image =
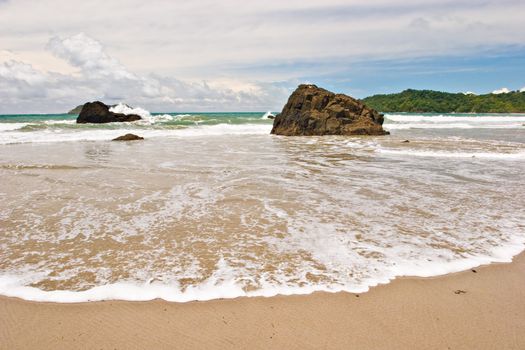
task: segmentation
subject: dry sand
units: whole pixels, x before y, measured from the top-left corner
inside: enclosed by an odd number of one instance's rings
[[[469,271],[436,278],[409,278],[399,279],[390,284],[377,287],[359,296],[347,293],[318,293],[306,296],[282,296],[270,298],[244,298],[206,302],[170,303],[162,301],[142,302],[121,302],[113,301],[73,304],[37,303],[11,298],[0,298],[0,349],[499,349],[525,349],[525,255],[521,254],[510,264],[500,264],[478,268],[476,273]]]

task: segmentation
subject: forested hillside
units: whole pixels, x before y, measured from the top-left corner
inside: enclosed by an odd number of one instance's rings
[[[381,112],[425,112],[448,113],[456,112],[459,113],[525,113],[525,92],[514,92],[499,94],[490,94],[480,95],[457,93],[451,93],[428,90],[417,90],[409,89],[400,93],[392,94],[374,95],[361,100],[367,105]]]

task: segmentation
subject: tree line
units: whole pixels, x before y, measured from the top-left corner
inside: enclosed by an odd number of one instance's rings
[[[419,90],[409,89],[400,93],[390,94],[381,94],[368,97],[362,100],[366,105],[379,111],[384,112],[454,113],[525,113],[525,92],[516,91],[500,94],[489,94],[479,95],[459,93],[451,93],[428,90]]]

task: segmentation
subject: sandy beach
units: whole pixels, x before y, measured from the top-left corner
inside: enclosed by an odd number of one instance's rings
[[[281,296],[269,298],[243,298],[205,302],[171,303],[160,300],[148,302],[133,302],[111,301],[73,304],[37,303],[4,297],[0,299],[0,349],[268,349],[525,349],[525,254],[520,254],[513,263],[486,266],[470,271],[433,278],[404,278],[373,288],[370,292],[358,295],[347,293],[318,293],[302,296]]]
[[[525,37],[522,32],[525,1],[468,0],[462,1],[337,0],[263,1],[80,1],[76,0],[20,1],[0,0],[0,145],[0,350],[33,349],[251,349],[525,350]]]

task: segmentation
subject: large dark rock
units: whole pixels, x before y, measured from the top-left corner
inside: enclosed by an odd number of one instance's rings
[[[142,118],[138,115],[134,114],[127,114],[116,113],[109,111],[110,106],[98,101],[93,102],[89,102],[83,105],[82,109],[76,121],[78,123],[99,123],[122,122],[129,122],[139,120]]]
[[[129,141],[144,140],[144,138],[137,135],[128,133],[122,136],[120,136],[112,140],[113,141]]]
[[[358,100],[343,94],[336,94],[313,85],[300,85],[289,98],[281,113],[275,117],[271,133],[279,135],[292,136],[333,135],[384,135],[389,133],[382,129],[383,115],[368,107]]]

